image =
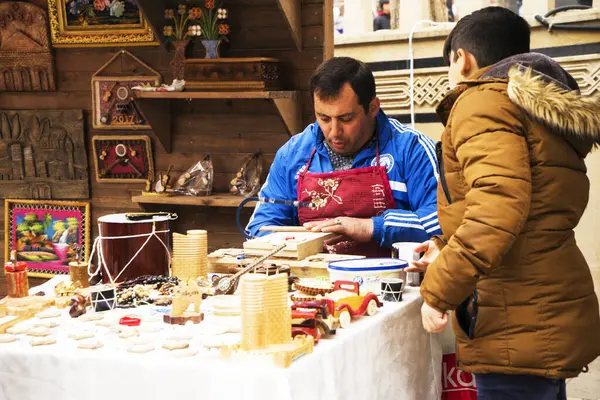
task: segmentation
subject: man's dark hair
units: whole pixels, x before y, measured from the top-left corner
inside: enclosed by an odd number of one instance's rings
[[[365,113],[369,113],[369,103],[376,97],[375,80],[372,71],[365,63],[349,57],[334,57],[322,63],[311,77],[311,95],[316,95],[319,99],[328,100],[337,98],[343,85],[348,82],[357,95],[359,104],[365,109]]]
[[[456,52],[461,48],[473,54],[480,68],[495,64],[503,59],[518,54],[530,52],[530,25],[521,17],[504,7],[486,7],[460,19],[445,41],[443,53],[446,64],[450,65],[451,52],[454,52],[454,62],[457,58]]]

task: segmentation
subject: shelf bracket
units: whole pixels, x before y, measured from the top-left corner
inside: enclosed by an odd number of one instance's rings
[[[290,137],[303,131],[301,112],[301,104],[296,98],[274,98],[272,100],[277,109],[278,113],[282,120]]]
[[[303,44],[302,43],[302,33],[301,10],[301,0],[277,0],[280,9],[286,19],[290,32],[295,43],[298,51],[302,51]]]
[[[160,144],[166,153],[170,153],[172,144],[171,139],[171,99],[149,99],[137,98],[136,103],[152,128],[153,135],[158,143]]]
[[[166,42],[162,32],[165,21],[164,11],[167,7],[167,0],[136,0],[136,3],[142,13],[146,18],[158,41],[162,44],[162,48],[166,51]]]

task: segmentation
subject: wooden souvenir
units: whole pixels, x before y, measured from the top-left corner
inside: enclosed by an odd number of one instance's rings
[[[154,86],[158,86],[161,82],[160,74],[126,50],[122,50],[116,54],[92,76],[93,129],[122,130],[152,129],[137,105],[133,93],[132,87],[149,83]],[[122,66],[127,65],[126,71]],[[128,57],[134,61],[126,60]]]
[[[85,250],[85,246],[81,246],[75,243],[71,245],[76,254],[76,257],[74,261],[69,262],[69,272],[71,280],[73,284],[82,288],[86,288],[89,287],[88,264],[85,260],[86,258]]]
[[[95,162],[96,182],[120,182],[124,183],[133,182],[145,182],[154,178],[154,170],[150,139],[148,136],[129,136],[94,136],[92,140],[93,153]]]
[[[202,292],[195,281],[196,280],[191,280],[189,285],[182,284],[174,290],[172,297],[172,311],[169,313],[163,316],[163,321],[168,324],[185,325],[186,322],[190,321],[195,324],[199,323],[203,320],[204,314],[200,311],[200,307],[202,300]],[[187,311],[188,307],[193,304],[195,309],[192,311]]]
[[[0,198],[47,199],[89,199],[88,165],[83,126],[83,115],[81,110],[0,110],[0,181]]]
[[[366,256],[358,255],[337,254],[323,253],[319,253],[307,257],[301,260],[293,260],[276,256],[271,257],[265,260],[264,264],[284,267],[288,265],[291,269],[291,275],[301,278],[329,277],[329,273],[327,269],[329,262],[351,259],[364,258]],[[208,261],[207,268],[208,273],[220,273],[224,274],[231,273],[235,270],[254,261],[259,256],[249,255],[244,249],[227,248],[217,250],[209,254],[207,258]]]
[[[0,2],[0,72],[0,91],[56,91],[54,69],[54,60],[50,46],[46,12],[41,8],[29,3],[13,1]]]
[[[285,243],[285,249],[277,254],[279,257],[290,258],[298,260],[302,260],[307,257],[313,255],[323,252],[324,242],[325,239],[334,235],[333,233],[313,232],[296,232],[292,233],[282,232],[276,232],[268,235],[249,240],[244,242],[243,246],[246,254],[251,255],[260,255],[273,248],[273,244]]]
[[[243,275],[259,265],[268,258],[280,252],[284,248],[286,247],[286,244],[281,244],[271,248],[271,249],[268,253],[259,258],[232,275],[226,275],[219,277],[214,280],[213,286],[215,289],[215,294],[219,295],[228,294],[233,294],[237,287],[239,278]]]
[[[279,60],[274,58],[259,58],[219,58],[215,59],[195,58],[189,58],[185,60],[185,69],[184,78],[187,89],[212,90],[281,90]]]

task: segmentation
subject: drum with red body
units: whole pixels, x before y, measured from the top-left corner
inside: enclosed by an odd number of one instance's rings
[[[146,275],[169,275],[169,254],[167,250],[170,246],[169,236],[169,218],[165,216],[155,216],[150,220],[132,221],[127,219],[125,214],[112,214],[98,218],[99,226],[100,244],[104,261],[107,269],[102,268],[103,283],[111,283],[106,269],[115,282],[120,282]],[[153,224],[155,232],[153,236]]]

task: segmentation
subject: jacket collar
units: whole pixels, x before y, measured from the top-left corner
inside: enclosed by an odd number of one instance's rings
[[[388,117],[381,108],[376,117],[376,134],[378,135],[379,147],[380,153],[390,140],[392,133]],[[317,122],[315,122],[312,127],[312,132],[315,138],[315,140],[317,151],[320,155],[327,156],[327,150],[324,143],[324,136],[322,131]],[[366,157],[373,157],[376,153],[375,142],[373,144],[363,149],[356,157],[355,161],[358,161]]]

